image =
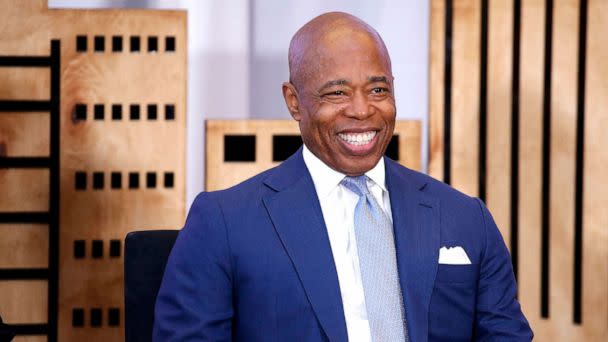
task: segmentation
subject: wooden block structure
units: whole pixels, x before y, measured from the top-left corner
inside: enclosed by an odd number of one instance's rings
[[[295,152],[302,144],[299,128],[297,122],[293,120],[207,120],[205,129],[206,133],[206,170],[205,189],[209,191],[228,188],[261,172],[277,165]],[[395,131],[392,140],[387,149],[386,155],[412,169],[419,170],[421,166],[421,122],[414,120],[398,120],[395,125]]]
[[[185,217],[185,146],[187,55],[185,11],[48,9],[45,0],[5,0],[0,4],[0,172],[0,314],[5,322],[17,328],[19,334],[15,341],[116,341],[124,340],[123,257],[123,240],[127,232],[138,229],[180,228]]]
[[[499,1],[477,0],[431,0],[430,146],[429,171],[431,175],[486,201],[510,249],[519,287],[519,299],[538,341],[608,341],[608,210],[608,183],[603,172],[608,164],[608,116],[605,111],[608,106],[608,2],[603,0],[509,0]]]

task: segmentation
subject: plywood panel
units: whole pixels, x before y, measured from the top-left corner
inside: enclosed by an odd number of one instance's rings
[[[0,224],[0,268],[44,268],[48,266],[48,225],[40,224]]]
[[[50,68],[24,67],[17,68],[0,68],[0,93],[0,99],[7,100],[48,100],[50,97]]]
[[[227,188],[279,164],[273,161],[272,154],[272,136],[277,135],[300,135],[297,122],[290,120],[207,120],[206,125],[206,190],[209,191]],[[396,122],[394,134],[399,135],[399,162],[414,169],[420,169],[421,125],[419,121],[402,120]],[[256,162],[224,162],[224,135],[256,135]]]
[[[46,342],[47,340],[46,336],[17,336],[11,341],[14,342]]]
[[[551,102],[551,139],[550,143],[551,153],[550,204],[550,264],[549,313],[552,324],[563,327],[558,332],[557,328],[550,336],[556,340],[579,340],[565,327],[572,327],[573,298],[573,283],[572,279],[574,259],[573,246],[575,156],[576,98],[578,11],[578,1],[572,0],[555,2],[553,11],[554,19],[553,36]]]
[[[453,1],[453,33],[452,46],[453,50],[452,69],[453,73],[452,86],[452,123],[451,127],[452,133],[452,180],[451,184],[457,189],[475,197],[478,192],[478,152],[479,130],[479,91],[480,35],[480,2],[473,0]]]
[[[608,116],[606,112],[608,105],[608,49],[608,38],[605,31],[608,26],[608,2],[601,0],[590,0],[588,12],[588,36],[586,94],[585,146],[583,201],[584,205],[583,216],[583,302],[582,319],[586,333],[585,339],[589,341],[608,341],[608,212],[605,207],[608,202],[608,182],[606,182],[606,167],[608,163],[608,154],[606,150],[608,139],[606,132],[608,125]]]
[[[519,290],[519,298],[524,312],[537,336],[540,329],[539,325],[541,320],[540,299],[541,249],[541,207],[542,181],[541,177],[542,143],[543,78],[544,14],[544,0],[527,0],[522,2],[521,14],[520,67],[520,134],[519,195],[519,229],[520,233],[519,248],[520,253],[518,282]]]
[[[59,341],[103,341],[123,339],[124,327],[121,321],[118,327],[108,327],[107,312],[108,307],[119,308],[124,320],[122,256],[109,258],[109,240],[122,240],[127,232],[135,229],[180,228],[185,216],[185,142],[186,107],[186,11],[122,10],[47,10],[45,1],[12,1],[0,14],[2,39],[0,46],[3,55],[32,55],[49,56],[49,39],[59,39],[61,43],[61,99],[60,208]],[[20,156],[29,155],[49,155],[48,114],[31,114],[26,118],[2,118],[0,129],[0,155]],[[0,87],[0,98],[28,92],[27,99],[43,94],[49,98],[48,82],[31,82],[31,69],[18,68],[3,72],[11,77],[5,88]],[[102,327],[90,327],[87,313],[84,328],[72,328],[72,308],[83,308],[88,313],[91,308],[103,304],[104,314]],[[74,258],[73,246],[76,239],[86,241],[87,255],[81,259]],[[104,256],[98,260],[90,256],[92,240],[103,240]],[[82,121],[74,115],[77,104],[87,105],[86,117]],[[75,189],[76,172],[84,173],[86,183],[83,189]],[[83,36],[88,46],[85,52],[75,51],[78,36]],[[139,176],[139,187],[130,189],[128,179],[133,171]],[[112,172],[121,175],[121,186],[112,187]],[[131,51],[131,37],[139,39],[140,51]],[[33,207],[36,202],[18,201],[20,209]],[[93,184],[94,173],[102,173],[103,184]],[[175,43],[175,51],[166,51],[166,38]],[[131,116],[130,105],[139,105],[139,116]],[[147,173],[155,174],[155,186],[147,184]],[[113,42],[121,39],[122,50],[115,51]],[[117,117],[111,108],[120,104],[121,115]],[[172,181],[165,187],[165,173],[171,173]],[[104,106],[102,119],[95,109],[99,104]],[[21,81],[22,91],[10,86]],[[148,110],[148,105],[156,105],[156,114]],[[157,48],[154,52],[149,49],[155,40]],[[165,105],[172,106],[167,118]],[[47,182],[44,188],[45,197],[49,191]],[[10,186],[19,187],[21,183],[12,182]],[[98,49],[101,40],[104,49]]]
[[[5,156],[13,157],[28,156],[49,156],[50,123],[49,119],[50,117],[48,113],[30,113],[26,114],[25,113],[4,113],[0,115],[0,157]]]
[[[430,63],[429,92],[430,96],[429,107],[429,140],[428,171],[431,176],[440,180],[444,179],[443,168],[444,170],[444,105],[444,95],[443,95],[445,76],[445,25],[445,1],[439,1],[435,0],[430,2],[431,9],[430,46]]]
[[[513,33],[513,1],[489,1],[488,18],[489,24],[488,33],[487,116],[487,173],[486,177],[487,187],[486,202],[499,228],[507,246],[510,246],[511,235],[510,214],[511,137],[512,54],[503,53],[505,50],[512,51]]]
[[[30,280],[24,280],[22,281],[0,281],[0,312],[2,312],[2,318],[4,322],[8,324],[23,323],[43,323],[47,322],[47,285],[46,281]]]
[[[40,211],[44,211],[48,210],[49,171],[46,169],[0,169],[0,189],[3,189],[0,199],[0,212]]]

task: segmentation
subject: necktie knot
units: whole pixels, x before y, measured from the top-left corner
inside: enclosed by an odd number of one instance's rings
[[[342,185],[359,196],[363,196],[369,194],[369,190],[367,186],[367,176],[363,175],[354,177],[347,176],[341,181]]]

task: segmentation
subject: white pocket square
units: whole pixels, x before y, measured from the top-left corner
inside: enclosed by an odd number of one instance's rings
[[[467,265],[471,264],[471,262],[463,248],[459,246],[453,247],[441,247],[439,253],[439,259],[438,264],[462,265]]]

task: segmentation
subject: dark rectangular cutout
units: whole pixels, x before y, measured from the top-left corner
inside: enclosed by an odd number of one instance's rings
[[[77,171],[75,174],[75,189],[78,190],[86,190],[87,184],[87,176],[86,172],[82,171]]]
[[[123,40],[122,36],[113,36],[112,39],[112,51],[115,52],[122,52],[123,48]]]
[[[111,240],[110,241],[110,249],[109,253],[110,257],[115,258],[120,257],[121,253],[121,240],[115,239]]]
[[[165,120],[174,120],[175,118],[175,105],[171,104],[166,104],[165,107]]]
[[[75,239],[73,248],[74,258],[77,259],[81,259],[85,258],[86,254],[86,245],[85,240],[76,240]]]
[[[87,40],[87,36],[85,35],[79,35],[77,36],[76,37],[76,51],[79,52],[86,52],[88,48]]]
[[[120,326],[120,309],[118,308],[110,308],[108,311],[108,326],[115,327]]]
[[[165,172],[164,175],[164,187],[167,188],[173,188],[174,186],[174,173],[172,172]]]
[[[139,188],[139,173],[135,172],[130,172],[129,175],[129,188],[131,189],[135,189]]]
[[[103,36],[95,36],[94,39],[94,51],[97,52],[104,52],[105,50],[105,37]]]
[[[75,111],[74,109],[73,119],[76,121],[85,121],[87,117],[87,106],[88,105],[79,103],[75,105]]]
[[[91,327],[101,327],[102,323],[102,309],[100,308],[92,308],[90,311],[90,323]]]
[[[140,50],[140,37],[138,36],[131,36],[130,39],[130,51],[133,52],[139,52]]]
[[[147,40],[148,46],[148,52],[157,52],[158,50],[158,38],[155,36],[149,36]]]
[[[94,119],[97,120],[104,120],[105,112],[105,108],[104,104],[95,104],[94,107]]]
[[[113,104],[112,107],[112,120],[122,120],[122,105],[120,104]]]
[[[274,135],[272,138],[273,160],[274,162],[278,162],[286,160],[290,156],[296,152],[303,144],[302,139],[300,135]]]
[[[84,325],[84,309],[80,308],[73,308],[72,313],[72,327],[83,327]]]
[[[389,143],[385,152],[385,155],[389,158],[393,160],[398,161],[399,159],[399,135],[393,135]]]
[[[140,118],[140,105],[136,104],[131,104],[129,108],[130,115],[130,119],[133,120],[139,120]]]
[[[155,188],[156,186],[156,173],[154,172],[147,172],[146,175],[146,187],[149,188]]]
[[[94,172],[93,175],[93,189],[98,190],[103,189],[104,187],[104,173],[102,172]]]
[[[103,240],[93,240],[92,243],[92,258],[98,259],[103,257]]]
[[[174,52],[176,49],[176,40],[174,36],[169,36],[165,37],[165,51],[168,52]]]
[[[122,186],[122,174],[119,172],[112,172],[111,175],[111,188],[114,189],[120,189]]]
[[[155,104],[148,104],[147,107],[147,116],[148,120],[156,120],[157,118],[157,105]]]
[[[256,158],[256,135],[224,135],[224,162],[255,162]]]
[[[445,4],[446,8],[445,17],[445,31],[444,60],[444,116],[444,133],[443,142],[444,146],[443,163],[443,181],[447,184],[451,184],[451,121],[452,115],[451,111],[452,87],[452,44],[453,22],[453,0],[446,0]]]

